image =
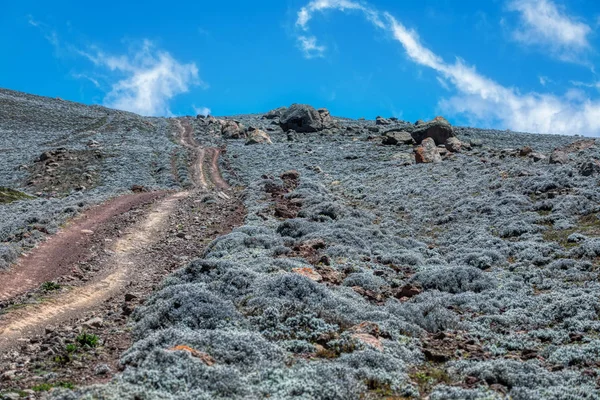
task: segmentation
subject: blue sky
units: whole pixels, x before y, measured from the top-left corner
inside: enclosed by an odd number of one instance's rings
[[[527,131],[600,136],[600,79],[596,72],[599,56],[600,4],[594,0],[437,0],[405,1],[305,0],[196,2],[174,2],[172,6],[162,1],[129,2],[25,1],[3,3],[0,15],[0,87],[92,104],[102,104],[147,115],[190,115],[210,109],[214,115],[260,112],[296,102],[329,108],[334,115],[352,117],[394,116],[411,121],[443,115],[456,124]]]

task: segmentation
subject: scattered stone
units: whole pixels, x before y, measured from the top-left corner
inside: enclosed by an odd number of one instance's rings
[[[584,176],[589,176],[600,173],[600,161],[599,161],[595,159],[589,159],[581,164],[579,168],[580,174]]]
[[[533,152],[529,154],[529,157],[535,162],[537,162],[546,159],[546,156],[540,153],[536,152]]]
[[[99,317],[96,317],[89,320],[84,323],[84,326],[90,328],[99,328],[103,326],[104,325],[104,321],[103,319]]]
[[[445,147],[448,151],[453,152],[460,152],[462,148],[462,144],[460,140],[455,137],[451,137],[447,139],[445,143]]]
[[[519,156],[524,157],[529,156],[533,151],[532,147],[526,146],[519,150]]]
[[[569,159],[567,153],[561,150],[557,149],[555,149],[552,153],[549,159],[549,163],[552,164],[564,164],[568,163]]]
[[[238,139],[246,137],[246,131],[244,127],[236,121],[230,120],[218,120],[221,126],[221,132],[224,137],[230,139]]]
[[[415,151],[415,159],[416,163],[438,163],[442,161],[441,157],[433,139],[431,138],[425,138],[422,143]]]
[[[376,119],[376,125],[390,125],[391,123],[391,121],[380,116],[377,116]]]
[[[247,145],[260,144],[272,144],[272,143],[271,139],[267,133],[259,129],[256,129],[251,132],[245,144]]]
[[[407,145],[414,144],[414,140],[410,133],[404,131],[398,130],[391,130],[384,133],[384,137],[382,143],[382,144],[387,145],[398,145],[403,144]]]
[[[136,193],[149,192],[149,190],[145,187],[141,185],[132,185],[130,189],[132,192]]]
[[[131,293],[126,293],[125,296],[125,301],[128,302],[132,301],[138,298],[137,297],[137,296]]]
[[[429,138],[433,139],[436,145],[445,144],[449,137],[454,137],[455,135],[452,127],[448,121],[442,117],[436,117],[435,119],[426,123],[418,125],[412,133],[413,138],[417,144],[421,144],[425,138]]]
[[[367,128],[369,132],[375,133],[379,133],[380,129],[379,127],[375,126],[370,126]]]
[[[111,372],[111,368],[106,364],[98,364],[94,369],[95,376],[96,375],[106,375],[110,373]]]

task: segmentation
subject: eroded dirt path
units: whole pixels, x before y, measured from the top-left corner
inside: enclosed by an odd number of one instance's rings
[[[142,222],[130,227],[130,232],[116,241],[112,247],[113,256],[108,259],[105,275],[87,285],[75,288],[68,292],[51,298],[43,303],[10,313],[0,324],[0,350],[3,346],[2,342],[9,343],[15,339],[38,333],[49,324],[60,323],[62,319],[73,315],[109,298],[125,287],[128,278],[132,277],[132,268],[139,267],[134,261],[135,254],[142,251],[156,241],[159,233],[164,227],[166,219],[172,212],[181,198],[188,196],[189,192],[180,192],[158,202]],[[64,236],[70,236],[73,229],[69,229]],[[64,250],[64,248],[56,248],[51,250]]]
[[[160,192],[127,195],[115,198],[101,205],[92,208],[68,223],[66,227],[40,245],[33,251],[23,256],[16,265],[7,271],[0,272],[0,302],[4,301],[38,287],[45,282],[52,281],[63,275],[71,273],[72,266],[81,260],[85,258],[88,246],[96,233],[95,229],[100,225],[106,223],[113,218],[134,208],[153,201],[165,194]]]
[[[94,208],[71,222],[60,232],[35,249],[3,276],[5,283],[0,288],[0,389],[13,387],[23,388],[25,383],[39,380],[39,370],[52,370],[54,374],[63,374],[78,385],[104,381],[118,371],[120,354],[130,345],[130,335],[125,328],[131,311],[150,294],[167,274],[201,255],[208,243],[243,222],[245,211],[235,191],[223,179],[218,169],[219,148],[202,148],[195,140],[192,126],[185,120],[175,119],[181,144],[186,146],[194,157],[190,170],[194,186],[191,190],[174,193],[161,192],[134,194],[120,197]],[[85,279],[65,286],[55,293],[30,292],[44,282],[56,279],[78,269],[82,264],[93,273]],[[101,338],[103,345],[90,356],[89,351],[79,349],[74,353],[65,353],[66,344],[75,342],[76,335],[84,330],[93,332]],[[110,372],[98,375],[88,364],[90,360],[107,366]],[[92,326],[85,322],[95,318],[102,322]],[[91,258],[89,247],[93,244],[98,247]],[[57,359],[66,363],[56,364]]]

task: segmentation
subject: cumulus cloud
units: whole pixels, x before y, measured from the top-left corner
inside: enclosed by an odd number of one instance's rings
[[[373,25],[391,34],[403,47],[409,59],[419,65],[428,67],[436,72],[440,79],[451,84],[456,93],[452,98],[441,100],[440,105],[445,112],[464,115],[473,123],[481,123],[514,130],[547,133],[554,133],[600,135],[600,103],[570,91],[561,96],[531,92],[523,94],[514,88],[504,86],[478,73],[474,67],[468,65],[458,57],[454,63],[449,63],[422,44],[417,33],[407,28],[388,12],[380,12],[364,4],[345,0],[314,0],[300,10],[296,24],[305,34],[309,29],[308,23],[313,17],[314,13],[330,9],[343,11],[348,9],[361,11]]]
[[[191,86],[202,84],[198,75],[198,69],[195,63],[184,64],[178,61],[167,52],[156,49],[152,42],[145,40],[140,48],[126,55],[115,55],[107,54],[95,47],[90,51],[80,51],[81,55],[85,56],[97,66],[104,68],[115,74],[116,78],[104,100],[104,106],[134,112],[145,116],[172,115],[169,106],[169,101],[178,94],[188,92]]]
[[[593,31],[588,25],[567,14],[550,0],[509,0],[508,5],[509,10],[519,13],[520,19],[520,25],[511,33],[514,39],[527,45],[541,46],[566,61],[578,61],[575,56],[590,48],[587,36]]]

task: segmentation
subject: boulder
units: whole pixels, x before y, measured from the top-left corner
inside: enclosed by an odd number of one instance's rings
[[[529,158],[533,159],[534,162],[537,162],[546,159],[546,156],[540,153],[536,152],[533,152],[529,154]]]
[[[555,149],[550,156],[549,161],[550,164],[564,164],[568,163],[569,159],[568,154],[564,151],[557,149]]]
[[[321,115],[315,108],[309,105],[298,104],[294,104],[283,112],[280,118],[280,125],[283,130],[286,131],[291,129],[297,132],[305,133],[310,132],[317,132],[323,130],[323,123]]]
[[[337,125],[334,120],[329,111],[325,108],[321,108],[317,110],[321,118],[323,129],[333,129],[337,127]]]
[[[424,139],[415,151],[415,159],[416,163],[438,163],[442,161],[441,157],[435,143],[434,139],[428,137]]]
[[[581,164],[579,167],[579,171],[581,175],[586,176],[591,176],[600,173],[600,161],[599,161],[595,159],[589,159]]]
[[[460,152],[462,148],[462,144],[460,140],[455,137],[451,137],[446,140],[445,145],[445,149],[451,152]]]
[[[380,116],[377,116],[376,119],[376,125],[390,125],[391,123],[391,121]]]
[[[433,120],[416,126],[412,133],[413,138],[418,145],[426,138],[430,138],[433,139],[436,145],[445,144],[448,138],[455,136],[453,129],[449,122],[442,117],[437,117]]]
[[[254,129],[256,130],[251,131],[247,140],[245,144],[247,145],[260,144],[272,144],[272,142],[268,134],[265,132],[259,129]]]
[[[519,150],[519,156],[524,157],[530,155],[533,151],[532,147],[526,146]]]
[[[221,127],[221,132],[224,137],[230,139],[238,139],[246,137],[246,131],[243,125],[235,121],[231,120],[219,120]]]
[[[273,119],[280,118],[287,109],[287,107],[280,107],[270,111],[263,116],[263,118],[268,119]]]
[[[391,130],[384,133],[384,137],[382,143],[385,145],[396,145],[405,144],[409,145],[414,143],[414,139],[412,137],[410,133],[404,131],[398,130]]]

